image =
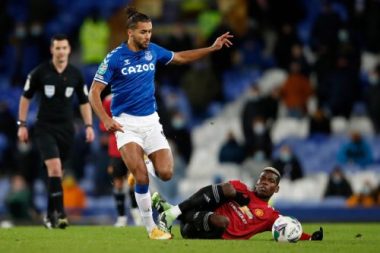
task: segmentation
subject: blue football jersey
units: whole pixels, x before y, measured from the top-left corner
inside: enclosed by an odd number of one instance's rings
[[[122,113],[125,113],[136,116],[144,116],[149,115],[155,112],[157,108],[155,97],[155,87],[154,83],[155,67],[157,62],[167,64],[174,58],[174,52],[168,50],[153,43],[150,43],[147,49],[135,52],[130,50],[126,44],[122,43],[121,45],[110,52],[99,66],[96,74],[94,80],[98,81],[107,85],[111,85],[111,92],[113,96],[111,107],[112,116],[118,116]]]

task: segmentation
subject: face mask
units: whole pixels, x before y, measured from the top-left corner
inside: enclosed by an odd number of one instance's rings
[[[184,119],[180,118],[181,117],[177,117],[172,119],[172,124],[173,128],[178,129],[180,129],[184,127],[185,126],[185,122]]]
[[[338,37],[341,42],[347,42],[349,39],[349,35],[347,31],[343,29],[338,32]]]
[[[251,92],[251,93],[248,94],[248,100],[251,101],[258,101],[259,99],[259,95],[256,93]]]
[[[260,135],[264,133],[265,129],[265,128],[263,123],[255,123],[253,127],[253,129],[254,133]]]
[[[17,28],[16,26],[15,32],[15,36],[20,39],[22,39],[26,37],[26,30],[24,26],[18,26]]]
[[[377,75],[373,74],[369,76],[369,82],[370,84],[375,86],[376,85],[379,83],[379,77]]]
[[[371,190],[370,186],[366,185],[364,186],[363,187],[361,191],[361,193],[365,195],[369,195],[371,191]]]
[[[284,152],[280,153],[280,158],[283,162],[287,162],[291,160],[291,154],[288,152]]]
[[[259,151],[255,152],[255,153],[253,157],[253,160],[257,162],[263,162],[265,160],[265,156],[263,151]]]
[[[338,184],[342,182],[342,177],[339,175],[333,175],[332,180],[335,184]]]
[[[42,26],[38,24],[35,24],[31,26],[30,32],[32,36],[37,36],[41,35],[43,31]]]
[[[174,95],[169,95],[166,100],[166,105],[168,109],[175,108],[177,108],[178,104],[178,98]]]

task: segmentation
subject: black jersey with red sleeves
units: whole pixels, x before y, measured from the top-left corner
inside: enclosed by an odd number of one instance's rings
[[[253,191],[246,185],[242,182],[237,180],[229,181],[237,191],[241,192],[250,197],[250,203],[247,205],[242,207],[234,201],[227,202],[215,210],[215,213],[226,216],[230,219],[230,223],[222,236],[223,239],[248,239],[254,235],[266,231],[270,231],[274,222],[279,216],[279,212],[273,208],[266,202],[257,197]]]
[[[75,93],[80,104],[88,103],[88,91],[81,73],[77,68],[70,64],[69,63],[62,73],[58,73],[51,61],[41,64],[31,71],[25,83],[23,96],[30,99],[37,93],[40,96],[39,109],[37,117],[38,121],[43,122],[59,122],[73,119],[73,101],[74,95]]]

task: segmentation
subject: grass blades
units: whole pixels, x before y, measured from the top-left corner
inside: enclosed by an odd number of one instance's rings
[[[174,227],[174,239],[167,241],[155,241],[147,239],[147,233],[143,227],[136,227],[116,228],[109,226],[71,226],[64,230],[57,229],[47,230],[41,226],[17,227],[6,229],[0,229],[0,252],[8,253],[17,252],[52,252],[56,253],[63,252],[67,253],[86,252],[96,253],[117,252],[130,252],[135,253],[139,252],[150,253],[156,252],[163,253],[190,253],[232,252],[236,253],[259,252],[332,252],[337,253],[341,252],[348,253],[361,252],[372,253],[379,252],[380,246],[380,223],[326,223],[322,224],[303,224],[304,231],[310,233],[318,229],[321,225],[324,229],[324,240],[320,242],[314,241],[301,241],[295,244],[283,243],[277,243],[273,240],[270,231],[258,235],[249,240],[186,240],[181,238],[178,226]]]

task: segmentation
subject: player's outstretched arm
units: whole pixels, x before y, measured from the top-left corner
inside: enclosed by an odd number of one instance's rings
[[[213,44],[209,47],[202,48],[190,50],[175,52],[174,55],[173,59],[170,63],[177,64],[184,64],[192,62],[202,58],[211,53],[218,50],[222,49],[224,46],[229,47],[233,45],[231,41],[229,40],[234,36],[227,32],[217,38]]]
[[[223,48],[223,46],[229,47],[233,45],[231,41],[230,42],[230,38],[233,38],[233,35],[230,34],[230,32],[227,32],[217,38],[211,47],[217,50],[219,50]]]

